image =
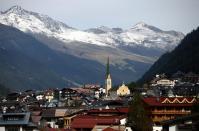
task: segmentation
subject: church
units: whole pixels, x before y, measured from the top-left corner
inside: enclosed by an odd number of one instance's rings
[[[117,88],[113,89],[112,86],[112,81],[110,73],[109,62],[109,56],[107,60],[106,72],[105,87],[105,96],[106,98],[110,96],[110,94],[115,94],[117,96],[125,96],[130,95],[130,91],[128,87],[123,83],[122,85]],[[113,93],[114,92],[116,93]]]

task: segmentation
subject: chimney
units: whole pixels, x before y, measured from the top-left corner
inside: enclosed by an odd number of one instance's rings
[[[7,107],[2,107],[3,109],[3,114],[5,114],[7,109]]]

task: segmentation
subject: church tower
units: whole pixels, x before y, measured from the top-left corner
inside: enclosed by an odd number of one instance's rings
[[[108,96],[109,92],[108,92],[112,87],[112,82],[110,73],[109,68],[109,57],[108,57],[106,71],[106,75],[105,86],[105,90],[106,98]]]

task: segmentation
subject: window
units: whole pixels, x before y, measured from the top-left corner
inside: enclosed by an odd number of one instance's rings
[[[20,131],[19,127],[15,127],[13,126],[11,127],[7,127],[6,126],[5,131]]]

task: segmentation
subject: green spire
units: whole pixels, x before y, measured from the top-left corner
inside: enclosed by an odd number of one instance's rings
[[[109,58],[108,56],[107,62],[106,73],[106,77],[108,77],[109,73],[110,75],[109,68]]]

